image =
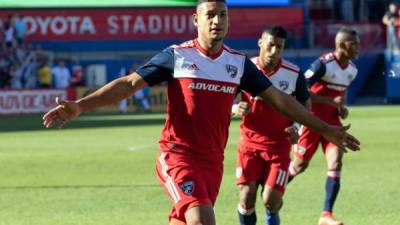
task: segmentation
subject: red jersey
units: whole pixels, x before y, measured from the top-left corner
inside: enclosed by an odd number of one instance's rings
[[[197,39],[178,46],[170,47],[152,58],[149,62],[136,71],[150,86],[164,81],[168,81],[167,112],[167,117],[160,141],[160,147],[163,152],[171,152],[181,154],[210,163],[223,163],[223,152],[226,145],[231,115],[231,105],[238,89],[243,89],[255,95],[268,88],[271,84],[246,56],[224,45],[216,55],[211,55],[198,44]]]
[[[311,92],[317,95],[324,96],[335,97],[344,95],[347,88],[356,77],[358,71],[355,65],[351,61],[346,65],[341,65],[338,61],[336,57],[334,52],[326,54],[322,56],[314,62],[306,72],[305,75],[309,81],[310,91]],[[339,119],[338,111],[336,107],[326,104],[316,103],[312,103],[312,108],[311,110],[313,114],[322,119],[330,121],[334,120],[335,121]]]
[[[259,97],[252,97],[249,93],[242,92],[242,100],[250,103],[252,107],[248,115],[243,116],[243,121],[240,127],[241,133],[241,144],[254,149],[269,151],[280,150],[285,146],[288,148],[283,148],[290,150],[290,144],[287,139],[287,135],[284,131],[286,128],[292,125],[293,121],[276,111]],[[301,73],[299,68],[295,65],[283,59],[280,60],[280,61],[272,71],[266,71],[258,64],[258,56],[251,59],[263,73],[267,77],[268,77],[274,86],[275,87],[286,94],[293,95],[299,102],[304,103],[309,98],[309,94],[304,76]]]

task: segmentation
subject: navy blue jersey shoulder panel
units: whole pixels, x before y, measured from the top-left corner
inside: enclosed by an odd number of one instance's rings
[[[170,47],[165,49],[153,57],[144,65],[139,68],[136,72],[138,74],[147,82],[149,86],[152,86],[162,82],[167,81],[173,78],[174,64],[174,49]]]
[[[308,80],[308,84],[311,86],[312,85],[325,75],[326,71],[326,66],[324,62],[320,59],[316,59],[311,65],[309,69],[310,70],[314,73],[313,74]]]
[[[257,96],[257,95],[271,86],[272,84],[268,78],[262,73],[250,59],[246,56],[244,66],[244,72],[240,82],[240,89],[241,89],[249,93],[253,96]]]
[[[299,102],[303,104],[309,99],[310,95],[308,89],[307,82],[303,73],[300,70],[296,83],[296,87],[295,94],[296,98]]]

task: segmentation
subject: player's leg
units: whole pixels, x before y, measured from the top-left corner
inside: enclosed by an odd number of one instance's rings
[[[294,146],[294,158],[289,166],[289,182],[296,176],[306,170],[308,166],[310,161],[315,153],[317,149],[321,139],[321,135],[318,133],[304,126],[302,126],[301,130],[301,134],[297,145]]]
[[[239,196],[238,213],[239,221],[240,225],[255,225],[257,220],[256,214],[255,211],[255,205],[257,194],[258,182],[256,181],[250,181],[244,184],[239,184]]]
[[[289,168],[289,182],[293,180],[294,177],[302,173],[308,168],[310,160],[305,160],[304,158],[300,158],[296,156],[294,156],[294,158],[291,162]]]
[[[286,155],[279,155],[271,153],[265,152],[262,157],[269,162],[269,166],[265,181],[264,188],[262,192],[262,199],[264,204],[266,208],[266,225],[279,225],[280,223],[279,211],[283,205],[283,196],[288,180],[289,173],[288,169],[290,161],[289,153],[288,150]],[[285,153],[285,148],[278,152]]]
[[[265,186],[264,190],[262,194],[262,198],[266,209],[266,224],[269,225],[279,225],[280,223],[279,211],[282,206],[283,206],[283,202],[282,197],[283,199],[283,194],[282,192],[268,186]]]
[[[326,224],[329,225],[333,224],[334,225],[339,225],[343,224],[343,223],[335,219],[332,215],[333,208],[340,189],[340,178],[342,166],[343,150],[339,148],[331,143],[324,141],[323,146],[325,150],[325,155],[327,162],[327,170],[328,170],[326,179],[325,190],[325,195],[323,212],[320,219],[320,224],[322,225]]]
[[[215,218],[213,210],[213,205],[217,196],[222,178],[222,164],[220,167],[203,169],[202,166],[195,161],[185,156],[171,153],[160,152],[157,162],[157,174],[159,181],[164,188],[173,203],[173,208],[169,216],[170,224],[179,225],[184,224],[195,225],[193,224],[215,225]]]
[[[255,225],[257,220],[255,209],[255,205],[257,194],[257,190],[259,181],[263,180],[264,175],[265,161],[260,157],[259,152],[254,149],[246,147],[240,144],[239,143],[237,154],[237,165],[236,174],[237,178],[236,183],[239,188],[239,202],[237,211],[240,225]]]
[[[215,219],[215,217],[212,205],[200,205],[187,209],[185,213],[185,217],[187,225],[214,225],[216,224]]]

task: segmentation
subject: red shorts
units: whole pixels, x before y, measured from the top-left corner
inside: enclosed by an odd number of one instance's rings
[[[327,149],[334,147],[336,148],[336,145],[327,140],[319,133],[314,131],[307,127],[303,126],[302,125],[301,131],[301,135],[298,141],[297,148],[296,146],[295,153],[296,157],[303,160],[310,161],[318,148],[319,144],[320,143],[321,143],[323,150],[323,151],[325,155]]]
[[[203,163],[200,163],[191,157],[180,154],[159,151],[156,166],[157,177],[160,183],[164,188],[166,192],[169,196],[173,203],[173,208],[169,215],[169,220],[173,219],[185,222],[185,213],[187,209],[200,205],[214,205],[217,197],[222,179],[223,165],[215,166],[207,166]]]
[[[259,181],[260,183],[268,186],[283,193],[284,193],[287,184],[288,174],[288,169],[290,162],[290,157],[286,152],[289,152],[288,149],[281,149],[286,154],[278,154],[265,151],[258,150],[239,144],[238,149],[237,155],[236,184],[243,184],[249,181]]]

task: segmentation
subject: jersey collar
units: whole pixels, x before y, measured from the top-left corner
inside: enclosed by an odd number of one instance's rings
[[[258,56],[257,58],[257,65],[258,67],[263,73],[265,75],[268,77],[270,77],[274,75],[279,69],[281,67],[282,59],[279,59],[279,62],[273,67],[271,71],[267,71],[261,66],[260,62],[260,58]]]
[[[334,52],[332,53],[334,58],[337,63],[341,68],[343,70],[344,70],[348,67],[349,63],[342,65],[344,64],[341,64],[337,57],[336,52]]]
[[[208,57],[214,60],[215,59],[219,57],[222,53],[224,49],[224,45],[222,45],[222,46],[218,52],[214,54],[209,53],[209,52],[200,46],[200,44],[199,44],[197,39],[195,39],[194,42],[195,47],[203,54]]]

